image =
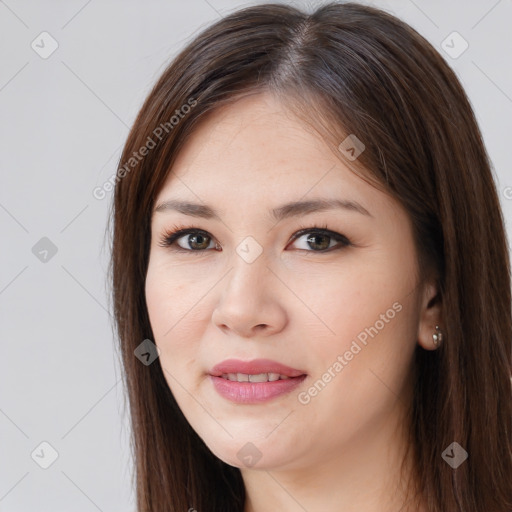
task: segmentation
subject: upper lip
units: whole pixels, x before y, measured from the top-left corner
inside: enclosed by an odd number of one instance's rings
[[[228,359],[214,366],[210,371],[210,375],[219,377],[224,374],[235,373],[239,373],[253,375],[264,373],[275,373],[290,377],[297,377],[305,374],[305,372],[290,367],[273,360],[267,359],[256,359],[249,361],[244,361],[236,359]]]

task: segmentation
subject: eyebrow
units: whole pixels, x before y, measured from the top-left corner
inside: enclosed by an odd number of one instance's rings
[[[275,208],[270,211],[270,217],[277,222],[292,217],[311,213],[336,209],[341,209],[356,212],[366,216],[373,217],[371,213],[359,203],[355,201],[339,199],[317,199],[315,200],[290,202],[279,207]],[[157,206],[154,211],[159,212],[172,210],[190,216],[221,221],[219,214],[214,209],[207,205],[198,204],[185,201],[173,200],[167,200]]]

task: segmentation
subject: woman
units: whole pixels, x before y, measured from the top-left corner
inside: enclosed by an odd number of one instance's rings
[[[323,510],[504,512],[512,510],[511,296],[509,260],[503,220],[489,161],[470,103],[454,73],[428,42],[405,23],[375,8],[350,3],[324,5],[310,15],[290,6],[268,4],[236,11],[203,31],[171,63],[148,96],[129,135],[120,162],[114,199],[112,260],[114,303],[131,411],[138,511],[186,510],[211,511]]]

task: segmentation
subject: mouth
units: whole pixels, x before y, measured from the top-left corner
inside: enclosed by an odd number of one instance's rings
[[[260,359],[246,362],[232,359],[218,364],[209,372],[210,378],[217,392],[223,397],[233,402],[243,404],[252,404],[264,402],[289,393],[304,381],[307,375],[304,371],[287,366],[275,361],[264,359]]]
[[[298,378],[296,377],[291,377],[283,375],[276,373],[263,373],[255,374],[233,373],[219,375],[223,379],[235,382],[274,382],[278,380],[286,380],[292,378]]]
[[[298,369],[293,368],[273,360],[267,359],[257,359],[250,361],[244,361],[236,359],[228,359],[214,366],[209,373],[213,376],[220,377],[224,377],[230,380],[238,380],[238,375],[243,379],[239,382],[247,381],[251,382],[262,382],[262,380],[250,380],[244,376],[251,377],[255,377],[263,379],[263,375],[266,375],[270,381],[274,381],[280,378],[284,380],[287,378],[298,377],[307,373]],[[237,379],[233,379],[235,374]],[[265,376],[265,381],[268,379]]]

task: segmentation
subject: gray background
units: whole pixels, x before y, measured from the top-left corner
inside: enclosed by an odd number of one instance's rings
[[[147,93],[169,61],[200,29],[237,8],[256,3],[225,0],[154,1],[75,0],[65,2],[0,0],[0,223],[3,241],[0,256],[0,319],[2,347],[0,362],[0,511],[134,511],[128,426],[119,366],[111,326],[106,272],[108,253],[104,238],[111,192],[101,201],[92,196],[93,188],[100,186],[115,172],[124,140]],[[455,69],[472,102],[493,164],[509,232],[512,209],[512,178],[509,136],[512,132],[511,0],[435,1],[401,0],[369,3],[397,15],[425,36]],[[469,48],[456,59],[446,53],[441,44],[455,30],[469,43]],[[59,45],[55,52],[43,59],[53,42],[41,32],[48,32]],[[52,463],[52,449],[40,443],[48,442],[59,456],[46,470],[40,466]],[[460,41],[454,40],[452,52],[461,49]],[[286,2],[304,6],[306,2]]]

